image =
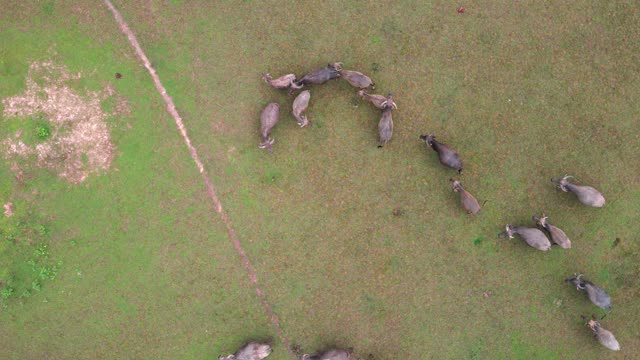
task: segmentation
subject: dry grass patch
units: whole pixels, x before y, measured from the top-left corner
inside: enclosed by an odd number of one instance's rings
[[[101,102],[107,98],[115,95],[115,91],[109,85],[99,92],[87,92],[83,96],[68,86],[68,81],[80,79],[81,74],[70,74],[66,67],[57,65],[51,62],[34,62],[30,66],[26,81],[26,89],[24,93],[3,100],[4,109],[3,116],[7,119],[14,117],[25,118],[40,116],[49,124],[50,130],[45,131],[40,142],[30,146],[23,140],[23,128],[1,142],[1,150],[8,159],[19,162],[30,161],[35,157],[36,166],[53,171],[59,177],[76,184],[83,182],[90,174],[108,170],[114,157],[115,147],[112,143],[108,126],[105,120],[110,114],[103,112],[100,106]],[[118,100],[114,112],[127,114],[129,108],[124,100]]]

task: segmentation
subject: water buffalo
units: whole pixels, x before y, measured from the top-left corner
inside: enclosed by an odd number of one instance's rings
[[[277,123],[279,119],[279,104],[274,102],[275,103],[269,103],[261,113],[260,122],[260,133],[261,141],[258,147],[261,148],[265,148],[271,152],[274,141],[270,136],[273,129]]]
[[[603,207],[605,204],[605,199],[601,193],[593,187],[573,184],[566,180],[572,176],[565,175],[563,178],[551,178],[551,181],[559,184],[556,188],[565,192],[572,192],[577,196],[579,201],[586,205],[594,207]]]
[[[305,354],[302,356],[302,360],[351,360],[351,351],[344,350],[338,349],[332,349],[321,354],[312,356]]]
[[[357,93],[358,96],[374,105],[376,107],[380,109],[384,109],[388,107],[392,107],[397,110],[397,104],[393,101],[391,92],[387,97],[382,96],[384,95],[370,94],[367,93],[363,90],[359,90]]]
[[[295,82],[295,87],[300,88],[305,85],[311,84],[315,84],[317,85],[322,84],[330,80],[335,79],[341,76],[340,74],[341,68],[342,63],[333,63],[321,68],[316,69],[309,73],[303,76],[299,81]]]
[[[263,80],[272,87],[276,89],[290,89],[290,90],[299,88],[296,84],[296,78],[295,74],[287,74],[280,77],[274,80],[269,73],[263,73],[262,76]]]
[[[383,147],[386,143],[390,141],[392,136],[393,130],[393,124],[392,115],[393,107],[388,107],[382,110],[382,115],[378,125],[379,135],[379,143],[378,147]]]
[[[506,231],[499,234],[500,239],[508,236],[511,240],[513,238],[513,234],[517,234],[530,246],[542,251],[547,251],[551,248],[551,244],[549,240],[543,232],[536,228],[518,227],[511,227],[510,225],[506,225]]]
[[[310,97],[310,93],[308,90],[304,90],[294,100],[292,108],[293,108],[292,114],[300,127],[304,127],[311,124],[309,120],[307,119],[306,115],[301,115],[307,108],[309,103]]]
[[[537,225],[543,228],[550,234],[551,240],[562,248],[566,249],[571,248],[571,242],[567,235],[562,230],[546,221],[549,216],[543,215],[541,219],[533,215],[532,219]]]
[[[462,162],[457,152],[445,144],[436,141],[433,132],[428,135],[421,135],[420,138],[422,140],[430,147],[437,152],[440,162],[444,165],[457,170],[460,175],[463,169]]]
[[[255,342],[251,342],[241,348],[234,354],[226,356],[219,356],[218,360],[261,360],[269,356],[272,351],[271,347],[267,344],[264,344]]]
[[[345,70],[341,70],[340,73],[342,78],[346,80],[353,86],[362,89],[369,88],[371,85],[372,89],[375,85],[373,81],[367,76],[357,71]]]
[[[593,332],[598,341],[605,347],[611,350],[618,351],[620,350],[620,345],[611,331],[604,329],[598,321],[597,322],[593,316],[592,318],[587,321],[586,326],[590,328]],[[582,315],[583,321],[588,319]]]
[[[385,101],[382,103],[382,107],[385,108],[390,108],[397,109],[397,106],[392,97],[392,93],[388,93],[388,94]]]
[[[579,274],[570,279],[566,279],[565,282],[569,283],[575,286],[578,291],[585,291],[588,297],[592,303],[601,308],[605,310],[610,311],[612,307],[611,300],[610,296],[606,292],[605,290],[598,286],[587,280],[582,279],[583,274]]]
[[[465,210],[470,214],[476,215],[481,209],[481,207],[479,203],[474,196],[464,189],[463,190],[462,184],[459,180],[450,179],[448,180],[452,183],[453,191],[459,193],[462,205]]]

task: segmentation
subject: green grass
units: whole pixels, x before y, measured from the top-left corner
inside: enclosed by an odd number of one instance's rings
[[[11,197],[17,212],[27,210],[51,220],[44,228],[34,227],[34,236],[45,232],[49,262],[46,269],[38,262],[36,277],[28,262],[38,248],[36,244],[2,242],[7,249],[1,256],[13,262],[7,266],[15,281],[32,287],[28,296],[21,296],[24,288],[16,286],[1,314],[4,355],[9,358],[35,358],[47,353],[70,358],[103,357],[154,357],[179,358],[186,354],[200,358],[216,356],[243,342],[246,336],[270,337],[269,325],[228,240],[223,226],[211,221],[211,208],[202,199],[203,189],[200,177],[143,69],[127,55],[129,48],[103,9],[92,10],[88,6],[84,14],[70,13],[69,17],[55,16],[34,26],[27,34],[18,31],[27,21],[2,16],[2,48],[5,72],[16,82],[0,84],[0,97],[5,98],[23,92],[28,63],[47,58],[53,53],[54,60],[69,67],[71,71],[86,74],[80,82],[72,84],[79,92],[100,90],[108,82],[128,101],[132,110],[131,116],[111,120],[111,132],[119,153],[110,171],[102,176],[93,176],[80,186],[73,186],[33,167],[26,169],[28,176],[24,182],[17,182],[5,163],[2,167],[2,203]],[[29,122],[11,119],[7,121],[14,129],[1,129],[4,136],[21,125],[25,133],[35,130]],[[109,33],[87,31],[87,26],[105,26]],[[87,24],[87,17],[99,16],[107,22]],[[54,14],[60,15],[72,9],[56,5]],[[26,11],[35,9],[26,4],[14,11]],[[126,75],[116,82],[113,74],[118,71]],[[110,44],[113,40],[123,46],[117,50]],[[16,220],[17,214],[2,221]],[[76,20],[85,25],[72,26]]]
[[[13,117],[6,120],[3,125],[4,125],[0,134],[5,138],[14,135],[19,132],[21,133],[21,139],[26,145],[33,146],[41,142],[50,138],[51,134],[51,126],[49,121],[45,120],[44,114],[39,114],[27,118]]]
[[[368,3],[353,1],[324,6],[305,2],[216,4],[155,0],[144,6],[129,2],[117,2],[176,104],[196,146],[287,337],[307,352],[328,346],[354,347],[359,356],[375,355],[377,359],[496,359],[562,358],[591,359],[614,355],[595,342],[578,316],[598,313],[585,297],[562,281],[577,271],[604,287],[613,297],[614,309],[603,321],[622,343],[621,357],[631,357],[640,350],[638,256],[640,202],[638,117],[640,17],[630,4],[589,2],[572,5],[474,1],[461,15],[447,2]],[[75,187],[31,166],[26,181],[17,183],[6,161],[0,167],[0,200],[11,199],[33,225],[29,229],[40,239],[34,244],[4,242],[0,250],[4,269],[33,276],[33,267],[27,263],[42,242],[47,244],[47,262],[35,269],[57,266],[55,278],[42,280],[28,296],[19,297],[34,280],[26,275],[1,312],[0,344],[8,357],[212,358],[250,339],[272,337],[275,341],[274,359],[287,359],[286,352],[267,318],[218,217],[207,202],[202,181],[149,78],[103,4],[37,2],[15,5],[0,16],[0,99],[21,93],[30,61],[51,59],[85,75],[70,85],[79,92],[98,91],[108,84],[130,103],[131,116],[108,119],[118,154],[111,170]],[[393,92],[397,105],[393,141],[383,149],[376,148],[378,111],[354,99],[355,89],[340,81],[313,87],[308,116],[315,126],[300,130],[288,112],[292,98],[263,84],[261,72],[300,74],[334,60],[371,75],[376,83],[376,93]],[[447,180],[457,174],[442,167],[417,136],[430,131],[459,151],[466,167],[461,181],[485,205],[479,217],[466,216]],[[527,247],[520,239],[497,239],[505,224],[522,225],[544,212],[572,238],[573,248],[542,253]],[[603,209],[584,208],[572,195],[556,191],[548,178],[568,173],[602,191],[608,202]],[[279,101],[282,109],[272,154],[257,148],[259,111],[270,101]],[[39,119],[0,119],[2,138],[21,129],[37,143]],[[100,105],[110,113],[116,106],[112,97]]]

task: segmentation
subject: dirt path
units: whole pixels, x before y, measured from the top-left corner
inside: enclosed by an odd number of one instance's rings
[[[177,111],[173,101],[162,84],[159,77],[137,40],[135,36],[119,12],[109,0],[104,0],[105,4],[113,14],[116,22],[117,22],[122,33],[126,35],[137,55],[149,72],[156,88],[167,105],[167,110],[174,119],[177,127],[184,140],[193,160],[197,166],[207,189],[207,194],[227,229],[228,235],[236,251],[240,257],[243,265],[255,290],[261,301],[264,308],[277,331],[280,338],[289,352],[292,358],[296,357],[280,325],[278,317],[273,311],[268,301],[264,292],[259,285],[256,273],[248,258],[246,253],[243,249],[230,219],[224,210],[213,185],[200,159],[196,149],[192,144],[181,117]]]

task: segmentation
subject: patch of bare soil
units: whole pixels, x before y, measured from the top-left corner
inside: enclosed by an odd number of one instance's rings
[[[110,115],[103,112],[100,105],[103,100],[115,94],[115,90],[109,86],[99,92],[88,92],[84,95],[79,94],[65,84],[70,80],[78,80],[82,74],[70,74],[66,67],[56,65],[51,62],[33,62],[30,67],[26,80],[26,89],[23,94],[3,100],[5,118],[16,117],[28,117],[42,114],[51,125],[51,136],[46,140],[34,146],[29,146],[22,141],[22,130],[0,142],[0,149],[8,159],[26,161],[35,155],[37,166],[51,170],[64,179],[76,184],[85,180],[90,174],[108,170],[114,157],[115,148],[111,140],[109,130],[105,119]],[[120,98],[114,112],[128,112],[128,105]]]
[[[5,216],[8,217],[13,215],[13,203],[10,201],[3,205],[3,206],[5,210],[4,211]]]

